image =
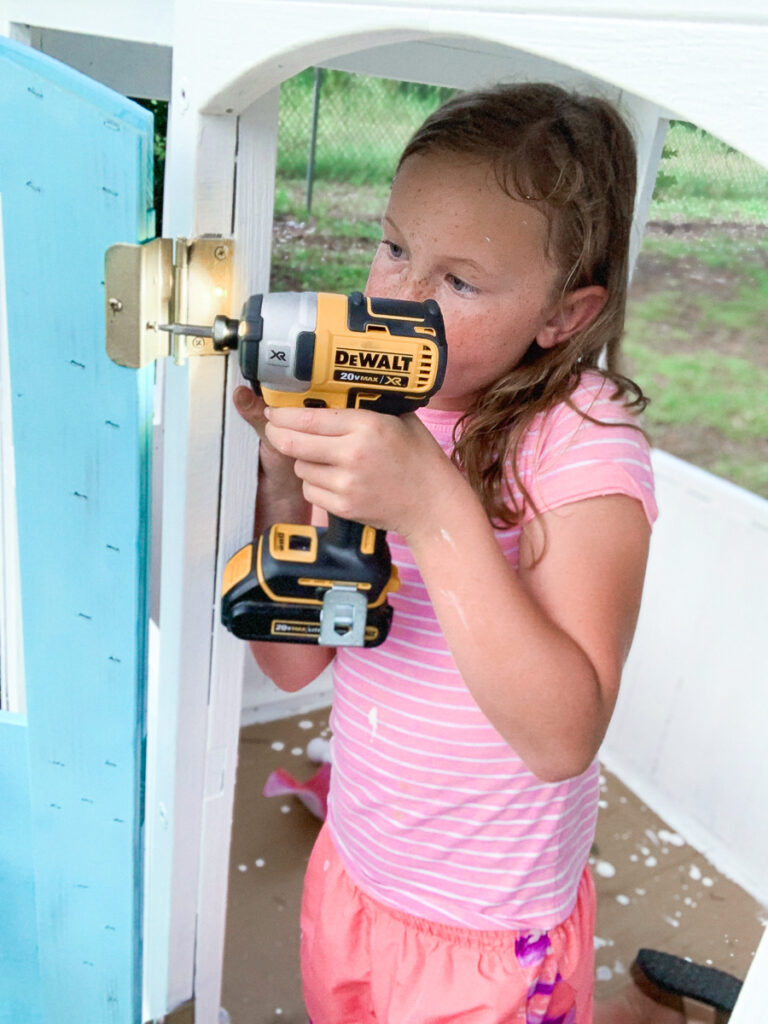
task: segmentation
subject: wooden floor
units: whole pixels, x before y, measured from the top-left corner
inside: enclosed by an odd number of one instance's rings
[[[297,965],[299,904],[303,871],[320,824],[295,797],[263,797],[262,792],[268,774],[280,767],[304,781],[318,768],[305,755],[310,738],[328,735],[328,711],[324,711],[242,729],[233,836],[224,978],[223,1003],[233,1024],[306,1024]],[[603,773],[601,809],[592,866],[598,893],[598,920],[596,932],[597,998],[608,996],[623,985],[636,950],[643,946],[683,955],[744,977],[768,917],[763,907],[717,871],[609,773]]]

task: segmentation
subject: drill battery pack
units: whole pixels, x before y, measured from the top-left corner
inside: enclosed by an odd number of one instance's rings
[[[393,612],[386,595],[400,587],[396,567],[392,565],[384,532],[347,520],[332,519],[327,528],[292,524],[275,524],[254,542],[240,549],[228,562],[224,573],[221,614],[223,624],[238,638],[257,641],[278,641],[335,646],[378,646],[387,636]]]

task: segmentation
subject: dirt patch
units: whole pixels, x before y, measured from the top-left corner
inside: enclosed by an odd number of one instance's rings
[[[662,303],[663,315],[658,321],[651,345],[660,351],[687,353],[708,349],[723,355],[745,359],[768,371],[768,345],[766,341],[765,318],[757,305],[745,310],[745,292],[760,286],[753,278],[768,269],[768,226],[753,224],[718,224],[696,223],[677,224],[655,221],[648,224],[646,238],[651,240],[671,237],[691,246],[692,255],[662,255],[651,246],[644,247],[638,257],[629,294],[629,318],[637,305],[656,298]],[[696,250],[716,238],[734,243],[734,253],[742,255],[742,266],[735,255],[725,267],[712,267],[695,256]]]
[[[683,425],[655,425],[651,431],[651,441],[653,445],[693,464],[713,472],[725,473],[725,467],[743,461],[745,457],[745,443],[730,439],[714,428],[692,424]],[[748,447],[750,456],[755,462],[768,465],[768,438],[760,439],[752,439]]]

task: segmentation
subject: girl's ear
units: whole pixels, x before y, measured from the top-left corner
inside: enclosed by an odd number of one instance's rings
[[[602,286],[595,285],[581,288],[568,293],[559,300],[551,316],[543,325],[537,334],[535,340],[541,348],[552,348],[566,341],[573,335],[589,326],[600,313],[608,297],[606,289]]]

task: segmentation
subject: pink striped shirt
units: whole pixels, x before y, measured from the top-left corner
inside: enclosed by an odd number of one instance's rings
[[[533,775],[485,717],[463,683],[439,627],[423,581],[402,537],[388,536],[402,589],[391,597],[395,618],[387,641],[375,649],[339,648],[334,662],[335,693],[331,719],[333,764],[328,823],[342,862],[354,881],[378,901],[419,917],[475,929],[550,929],[567,918],[575,905],[578,884],[593,840],[598,800],[598,761],[580,776],[560,783],[543,783]],[[525,438],[519,463],[523,480],[540,511],[593,496],[619,492],[640,499],[651,523],[656,515],[648,445],[621,404],[609,400],[613,387],[591,372],[573,395],[576,405],[598,420],[617,422],[616,426],[593,424],[564,404],[536,418]],[[424,409],[418,415],[446,452],[450,452],[457,414]],[[520,526],[495,533],[512,569],[517,569]]]

